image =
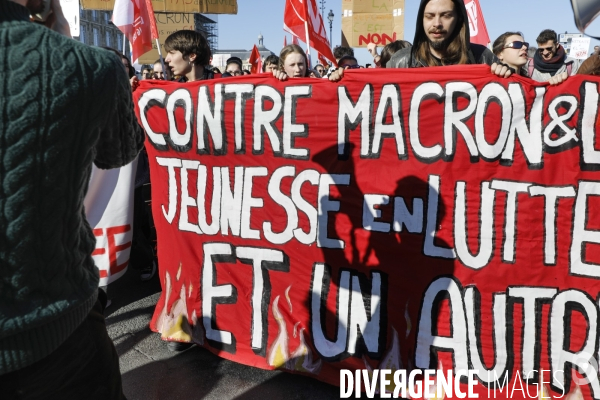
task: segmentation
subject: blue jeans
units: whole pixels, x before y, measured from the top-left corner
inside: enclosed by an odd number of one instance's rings
[[[76,330],[68,337],[66,341],[47,357],[27,367],[0,376],[0,398],[22,400],[45,399],[79,399],[118,400],[125,399],[122,389],[121,377],[118,356],[112,341],[108,335],[103,314],[106,296],[99,292],[99,298],[86,318]]]

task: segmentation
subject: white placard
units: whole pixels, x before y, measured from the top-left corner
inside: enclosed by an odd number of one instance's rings
[[[80,33],[80,9],[79,0],[60,0],[61,7],[64,15],[70,27],[71,36],[75,37],[79,37]],[[45,1],[51,1],[47,0]]]
[[[589,55],[589,51],[591,40],[591,38],[587,37],[580,37],[578,38],[573,38],[571,42],[570,53],[569,51],[569,56],[576,59],[587,59]]]
[[[90,178],[88,191],[84,200],[86,216],[96,238],[96,247],[91,256],[99,270],[100,278],[99,286],[105,286],[122,276],[126,271],[129,261],[131,246],[133,238],[133,203],[137,158],[133,162],[120,168],[104,170],[98,169],[94,164]]]
[[[212,62],[211,65],[217,67],[221,67],[226,66],[226,62],[231,56],[231,54],[213,54],[212,58]],[[226,71],[221,71],[224,72]]]

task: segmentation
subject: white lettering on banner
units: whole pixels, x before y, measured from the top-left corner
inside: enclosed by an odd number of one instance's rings
[[[339,216],[362,205],[362,226],[352,227],[376,235],[406,232],[422,235],[422,256],[452,259],[471,270],[482,271],[495,261],[508,269],[536,254],[545,261],[542,270],[556,266],[559,260],[568,260],[568,274],[577,277],[600,279],[600,263],[595,252],[586,252],[587,246],[600,244],[600,231],[590,214],[600,195],[600,182],[581,179],[572,185],[543,186],[531,179],[532,174],[510,180],[491,177],[484,181],[453,180],[440,173],[427,176],[427,188],[416,197],[404,197],[383,186],[380,193],[367,192],[358,199],[340,195],[362,182],[352,172],[335,174],[302,168],[303,162],[275,167],[228,165],[229,159],[212,157],[210,166],[178,156],[170,158],[156,157],[155,173],[168,185],[158,217],[189,237],[204,235],[201,281],[203,325],[210,345],[235,353],[235,328],[219,321],[217,304],[239,303],[236,287],[220,272],[242,262],[253,280],[252,294],[243,298],[251,307],[249,345],[256,354],[265,354],[268,339],[267,306],[270,302],[270,279],[279,272],[289,272],[291,262],[282,251],[246,245],[263,239],[275,247],[292,243],[341,251],[350,246],[343,231],[330,228]],[[597,169],[600,165],[600,150],[595,149],[598,94],[598,84],[584,81],[580,97],[562,94],[549,99],[547,87],[538,87],[527,97],[519,83],[488,83],[480,91],[466,82],[428,83],[418,86],[407,109],[401,105],[400,85],[384,85],[379,93],[369,84],[350,94],[344,86],[338,88],[337,140],[338,156],[350,156],[350,135],[360,135],[360,158],[379,158],[383,151],[393,151],[401,161],[413,156],[424,163],[446,162],[465,154],[471,161],[496,162],[503,167],[513,164],[516,152],[530,170],[544,169],[544,157],[579,145],[581,169]],[[600,399],[600,383],[593,381],[597,355],[599,303],[586,292],[561,287],[509,286],[503,292],[488,293],[474,285],[463,287],[457,279],[446,276],[433,279],[422,297],[418,313],[414,360],[417,368],[436,368],[438,353],[452,352],[456,375],[475,367],[478,380],[489,388],[528,391],[528,385],[543,379],[542,363],[549,359],[552,389],[569,388],[573,367],[589,378],[592,398]],[[257,155],[271,151],[275,156],[305,161],[310,149],[295,145],[295,139],[309,136],[309,125],[296,114],[297,104],[312,93],[311,85],[290,86],[282,93],[269,86],[219,85],[220,89],[200,88],[199,98],[203,105],[215,104],[195,119],[187,112],[195,107],[183,90],[168,96],[159,91],[145,98],[145,111],[162,112],[169,118],[184,111],[185,123],[171,123],[168,132],[149,132],[149,140],[156,148],[186,152],[193,146],[193,133],[204,138],[197,149],[209,154],[245,153],[247,145]],[[388,277],[382,272],[371,269],[369,277],[346,266],[314,261],[309,296],[311,350],[327,361],[339,361],[347,357],[381,359],[390,329],[386,317]],[[425,131],[420,113],[429,106],[443,111],[443,122],[433,134]],[[574,316],[587,327],[584,340],[577,331],[578,346],[571,346],[571,321]],[[528,229],[543,233],[543,241],[519,237],[524,224],[539,224]],[[222,112],[226,101],[234,112],[231,125],[225,126]],[[214,236],[232,236],[236,244],[206,242]],[[510,348],[515,334],[522,334],[520,356]],[[491,329],[481,332],[482,316],[492,315]],[[503,120],[496,126],[486,123],[490,111]],[[445,321],[435,321],[441,306],[449,308]],[[567,239],[557,235],[559,228],[572,226]],[[450,326],[450,334],[440,335],[437,324]],[[482,354],[491,331],[493,349]],[[488,305],[483,313],[481,296],[489,296]],[[374,390],[374,379],[364,387],[369,393]],[[522,210],[538,210],[536,219]],[[235,146],[227,146],[227,137],[234,137]],[[141,117],[150,128],[152,118]],[[248,98],[260,99],[247,107]],[[514,332],[512,326],[522,326],[522,332]],[[510,318],[523,318],[516,325]],[[547,336],[549,346],[541,346]]]
[[[415,359],[416,367],[425,369],[435,367],[432,356],[438,351],[452,351],[454,356],[454,363],[456,370],[468,370],[467,327],[462,294],[460,284],[450,277],[444,277],[432,282],[425,292],[423,297],[417,334],[418,339],[415,351]],[[440,296],[442,292],[448,295],[452,310],[451,315],[452,336],[447,337],[436,335],[433,314],[439,305]]]
[[[166,168],[168,185],[168,204],[160,205],[165,219],[171,225],[179,214],[177,223],[180,230],[198,234],[215,235],[219,233],[254,240],[264,239],[274,244],[284,244],[294,239],[305,245],[315,243],[321,248],[342,249],[346,246],[343,240],[329,236],[330,213],[340,212],[342,200],[330,198],[331,186],[348,186],[352,178],[350,174],[320,174],[314,170],[306,170],[299,173],[291,166],[280,167],[271,172],[265,167],[234,167],[233,182],[230,167],[213,167],[210,179],[206,167],[195,161],[156,157],[157,165]],[[440,194],[442,187],[441,176],[429,175],[428,198],[414,198],[411,214],[403,197],[372,193],[363,195],[362,229],[375,232],[402,232],[404,227],[410,233],[422,233],[425,226],[424,255],[448,259],[456,258],[467,267],[478,270],[486,267],[493,260],[493,242],[501,239],[503,244],[500,256],[503,263],[514,264],[519,257],[516,251],[520,204],[527,208],[527,203],[540,196],[544,197],[544,221],[540,228],[545,232],[542,247],[545,266],[555,265],[557,256],[556,227],[559,213],[557,205],[560,199],[575,198],[572,241],[569,254],[571,275],[600,278],[600,264],[586,259],[584,248],[587,243],[600,243],[600,232],[586,227],[589,210],[588,201],[591,196],[600,196],[600,183],[581,181],[578,187],[546,187],[527,182],[508,181],[495,179],[490,182],[481,182],[480,194],[479,233],[476,237],[479,244],[478,253],[472,253],[467,245],[467,215],[476,214],[467,210],[467,182],[458,181],[455,188],[454,223],[452,229],[454,246],[449,247],[435,244],[439,223]],[[273,231],[273,221],[265,220],[260,222],[261,229],[252,228],[252,222],[260,212],[253,211],[264,207],[265,198],[282,208],[286,215],[282,232]],[[502,238],[497,238],[493,228],[495,216],[494,208],[502,205],[505,211]],[[300,191],[307,184],[313,185],[318,192],[316,201],[308,201]],[[267,197],[261,197],[252,192],[257,179],[267,186]],[[393,204],[393,215],[387,219],[382,216],[381,208]],[[298,225],[300,212],[307,217],[307,231]],[[291,180],[291,191],[282,191],[283,179]],[[211,202],[207,205],[207,189],[212,187]],[[500,204],[497,193],[505,193]],[[191,193],[188,187],[196,188],[196,193]]]
[[[435,368],[435,358],[438,352],[449,351],[453,353],[455,371],[466,370],[470,364],[477,371],[473,374],[489,389],[502,391],[511,379],[509,367],[515,365],[515,354],[506,347],[513,336],[512,323],[507,321],[506,302],[522,303],[523,310],[521,323],[523,327],[521,363],[521,369],[516,371],[517,376],[511,392],[524,390],[522,382],[536,385],[542,379],[540,366],[542,349],[539,340],[542,327],[540,302],[550,304],[549,342],[548,357],[551,363],[550,374],[552,390],[569,394],[571,381],[571,368],[577,368],[589,385],[594,399],[600,398],[600,385],[595,352],[597,348],[599,306],[587,293],[574,289],[559,291],[554,288],[532,287],[508,287],[506,293],[493,293],[494,364],[490,370],[485,367],[479,345],[481,333],[477,327],[481,324],[476,320],[482,311],[479,291],[473,286],[463,289],[454,278],[442,277],[434,280],[426,290],[419,313],[418,338],[415,359],[417,368]],[[449,322],[453,336],[440,336],[434,333],[432,314],[438,310],[440,300],[448,297],[451,307]],[[568,346],[571,341],[571,319],[573,313],[579,313],[585,321],[587,334],[584,342],[574,351]]]
[[[244,124],[244,116],[245,102],[249,97],[255,85],[249,84],[238,84],[234,85],[225,85],[225,93],[235,95],[234,119],[235,127],[234,135],[235,149],[236,152],[240,152],[245,149],[244,140],[245,135]],[[222,136],[223,131],[219,132]]]
[[[408,130],[403,119],[401,91],[400,84],[383,84],[377,102],[373,86],[367,83],[355,100],[344,85],[338,87],[338,154],[343,157],[349,156],[350,132],[360,129],[360,154],[362,158],[379,158],[384,147],[384,138],[394,138],[394,148],[399,160],[408,160],[408,145],[417,159],[428,164],[439,159],[450,161],[456,156],[457,134],[464,140],[471,161],[499,162],[504,166],[512,165],[518,140],[529,169],[543,169],[544,154],[565,151],[575,146],[582,146],[581,167],[588,170],[600,170],[600,150],[595,149],[597,106],[599,95],[597,82],[582,82],[581,98],[571,95],[559,95],[547,100],[547,87],[536,87],[532,107],[527,111],[523,84],[511,82],[507,89],[497,82],[489,82],[479,92],[470,82],[449,82],[443,85],[435,82],[425,82],[416,87],[411,97],[408,116]],[[169,95],[162,89],[150,89],[139,98],[140,120],[148,135],[151,144],[159,150],[166,150],[170,147],[180,152],[190,151],[192,124],[194,111],[198,149],[199,154],[227,154],[227,130],[232,129],[235,144],[233,148],[236,154],[246,154],[244,126],[252,126],[252,154],[261,155],[269,147],[274,156],[295,159],[307,159],[309,155],[306,148],[295,147],[294,138],[309,136],[310,126],[304,121],[297,121],[296,112],[299,101],[312,98],[312,85],[288,86],[282,94],[272,86],[245,84],[215,84],[213,88],[200,86],[197,104],[193,104],[189,92],[182,87]],[[420,110],[426,104],[431,112],[431,98],[443,105],[443,133],[433,145],[423,146],[418,125],[423,122]],[[151,112],[166,112],[169,123],[168,132],[160,132],[150,124],[147,113]],[[486,125],[489,106],[493,103],[500,106],[501,120],[499,128]],[[226,127],[223,112],[226,101],[234,101],[233,127]],[[184,131],[179,132],[174,122],[175,108],[184,108]],[[245,123],[247,104],[253,104],[250,124]],[[462,109],[457,108],[457,98],[468,99],[468,105]],[[544,127],[542,118],[546,114],[551,120]],[[496,137],[494,144],[486,142],[486,136]],[[473,133],[467,124],[470,120],[475,124]],[[385,123],[389,113],[392,122]],[[487,132],[496,128],[499,132]],[[576,118],[578,109],[580,118]]]
[[[269,174],[266,167],[234,167],[234,183],[230,181],[230,167],[213,167],[212,182],[208,176],[206,167],[197,162],[172,158],[156,157],[157,165],[167,168],[168,180],[168,204],[161,205],[166,222],[172,224],[179,209],[179,218],[178,225],[180,230],[199,234],[216,235],[219,231],[223,235],[239,236],[248,239],[265,239],[274,244],[286,243],[294,237],[304,244],[311,244],[316,242],[319,247],[330,248],[344,248],[344,242],[339,239],[328,237],[328,229],[329,213],[339,211],[341,201],[329,199],[331,185],[349,185],[350,176],[346,174],[337,175],[321,174],[313,170],[306,170],[296,175],[294,167],[282,167]],[[253,191],[254,181],[260,179],[269,180],[268,191],[270,199],[283,208],[287,215],[286,229],[280,233],[274,233],[272,229],[272,221],[263,221],[262,230],[250,228],[255,208],[262,208],[264,204],[263,198],[254,196]],[[316,205],[308,201],[301,195],[301,189],[307,182],[319,189]],[[293,178],[289,198],[281,189],[283,177]],[[298,210],[308,217],[308,232],[304,232],[298,223]],[[207,187],[212,187],[212,200],[210,210],[207,203]],[[189,214],[192,210],[198,217],[198,224],[191,224]],[[195,195],[189,192],[190,181],[197,191]],[[207,223],[210,214],[211,224]]]
[[[598,304],[586,293],[573,289],[559,291],[555,288],[533,287],[508,287],[505,293],[492,293],[493,361],[492,368],[487,368],[481,353],[481,294],[475,286],[462,287],[454,278],[440,277],[431,282],[422,299],[417,327],[416,367],[422,369],[435,368],[438,352],[452,351],[454,363],[453,372],[449,371],[438,384],[425,384],[420,390],[442,387],[445,393],[450,393],[453,384],[458,390],[461,376],[476,378],[490,390],[525,391],[521,379],[526,385],[543,380],[545,371],[552,376],[551,386],[556,391],[569,392],[571,368],[577,368],[589,381],[594,399],[599,399],[600,391],[594,359],[598,337]],[[348,356],[360,356],[364,353],[377,360],[385,346],[384,306],[387,302],[387,275],[372,269],[370,279],[359,273],[341,269],[334,284],[330,266],[320,263],[314,263],[310,293],[310,309],[311,333],[316,351],[325,361],[339,361]],[[215,305],[247,301],[251,307],[250,346],[257,355],[265,355],[268,341],[267,307],[271,300],[271,274],[290,271],[290,259],[280,250],[242,246],[237,247],[227,243],[204,243],[204,260],[202,268],[202,319],[207,338],[213,347],[236,353],[236,339],[230,331],[231,327],[218,322]],[[238,298],[236,288],[232,283],[216,284],[216,277],[220,270],[236,263],[236,259],[252,267],[252,296],[246,299]],[[508,346],[514,332],[508,319],[512,314],[507,312],[507,303],[522,303],[521,324],[523,328],[522,364],[512,388],[508,386],[511,365],[515,365],[515,355]],[[540,303],[550,303],[550,322],[548,326],[551,346],[547,349],[551,370],[540,370],[541,348],[539,341],[542,324]],[[574,351],[568,345],[571,341],[570,319],[575,311],[584,317],[588,333],[584,342]],[[443,300],[448,298],[450,309],[447,322],[451,327],[451,336],[439,334],[435,316]],[[327,338],[325,321],[329,312],[326,305],[332,295],[335,299],[335,339]],[[397,390],[410,389],[404,374],[396,385]],[[375,376],[374,372],[361,377],[371,391],[374,382],[364,380]],[[386,377],[382,382],[389,383]]]
[[[331,267],[321,263],[316,263],[313,267],[313,275],[311,283],[310,306],[312,336],[316,350],[325,359],[329,361],[340,360],[346,355],[362,354],[363,350],[371,356],[376,357],[381,354],[385,345],[383,339],[381,323],[382,319],[382,305],[387,303],[387,283],[383,274],[377,271],[371,270],[372,279],[369,281],[366,277],[358,275],[347,270],[342,270],[337,284],[331,285]],[[330,287],[337,287],[336,322],[337,328],[334,340],[329,340],[326,336],[326,330],[324,325],[328,311],[326,305]],[[370,286],[370,292],[365,289]]]

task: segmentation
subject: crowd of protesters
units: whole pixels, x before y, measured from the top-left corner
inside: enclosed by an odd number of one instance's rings
[[[337,66],[317,64],[311,69],[309,60],[303,49],[295,44],[284,46],[279,56],[271,55],[263,61],[262,72],[272,73],[276,78],[283,81],[289,78],[326,78],[333,81],[341,80],[345,70],[359,68],[412,68],[468,64],[488,64],[492,74],[507,78],[513,74],[556,85],[578,72],[581,62],[568,56],[564,48],[558,41],[558,34],[552,29],[543,30],[536,39],[537,47],[530,46],[520,31],[509,31],[502,34],[494,41],[491,50],[485,46],[470,42],[470,31],[467,13],[463,2],[455,0],[422,0],[418,12],[416,31],[413,42],[398,40],[384,46],[379,54],[377,46],[372,42],[366,47],[373,58],[373,64],[359,65],[352,48],[339,46],[333,51]],[[143,68],[142,78],[177,80],[182,82],[221,77],[239,76],[251,73],[243,68],[243,61],[237,57],[231,57],[226,61],[225,72],[221,73],[217,68],[210,67],[210,50],[206,41],[201,34],[191,31],[178,31],[169,36],[165,45],[168,54],[165,58],[168,74],[163,74],[160,59],[155,62],[152,69],[148,66]],[[592,56],[599,56],[597,45]]]
[[[0,383],[7,398],[87,398],[91,392],[104,399],[123,398],[116,351],[108,337],[102,314],[107,302],[104,294],[98,291],[98,272],[91,257],[95,240],[90,227],[84,220],[83,203],[92,163],[101,168],[116,168],[131,162],[142,149],[143,133],[134,114],[131,93],[140,84],[130,61],[112,49],[93,48],[70,39],[68,25],[62,13],[59,0],[51,0],[52,15],[43,25],[30,22],[30,16],[41,11],[43,0],[0,0],[0,48],[8,60],[3,71],[5,86],[1,103],[3,119],[0,129],[0,175],[4,179],[0,197],[0,338]],[[470,42],[469,24],[464,4],[461,0],[422,0],[418,12],[415,35],[412,43],[401,40],[388,44],[379,51],[375,43],[368,46],[375,68],[415,68],[475,64],[489,64],[490,74],[507,79],[513,74],[556,85],[576,74],[600,75],[600,48],[583,63],[568,56],[552,29],[543,30],[536,39],[536,50],[519,31],[506,31],[494,41],[492,49]],[[222,72],[210,66],[211,52],[205,37],[195,31],[179,31],[169,36],[165,43],[166,57],[143,68],[141,78],[188,82],[249,74],[240,58],[231,56]],[[340,81],[348,69],[361,68],[351,47],[338,47],[333,50],[337,66],[318,64],[312,69],[307,56],[300,46],[293,44],[283,47],[279,56],[271,55],[263,61],[262,71],[282,81],[309,77]],[[85,341],[93,337],[97,345],[93,353],[88,352]],[[142,280],[155,272],[142,271]],[[147,240],[136,235],[134,244]],[[172,346],[171,350],[181,350],[187,346]],[[154,256],[146,247],[147,258]],[[137,172],[146,178],[147,170]]]

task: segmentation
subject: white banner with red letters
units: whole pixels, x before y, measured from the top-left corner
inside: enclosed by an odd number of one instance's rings
[[[92,256],[100,273],[100,286],[105,286],[122,276],[126,271],[129,261],[133,232],[133,196],[137,159],[131,163],[121,168],[106,170],[101,170],[94,166],[91,174],[88,191],[84,201],[86,216],[97,240],[95,249]]]

